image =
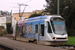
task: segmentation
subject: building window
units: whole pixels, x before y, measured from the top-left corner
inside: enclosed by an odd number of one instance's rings
[[[7,20],[5,18],[0,18],[2,19],[0,21],[3,22]]]
[[[14,17],[14,20],[16,20],[16,17]]]
[[[7,21],[11,21],[11,17],[7,17]]]
[[[24,20],[25,18],[25,16],[20,17],[21,20]]]

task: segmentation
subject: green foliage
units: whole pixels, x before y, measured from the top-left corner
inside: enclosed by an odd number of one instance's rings
[[[68,42],[65,44],[68,44],[75,45],[75,37],[68,37]]]
[[[1,30],[4,30],[4,26],[0,26],[0,36],[4,35],[3,34],[3,31]]]
[[[3,36],[3,33],[0,33],[0,36]]]
[[[2,15],[6,14],[7,16],[7,13],[2,11],[1,10],[1,15]]]
[[[71,29],[72,30],[68,30],[68,35],[71,36],[75,36],[75,30]]]
[[[60,9],[59,8],[60,12],[60,15],[65,18],[66,21],[67,29],[74,29],[75,31],[75,23],[74,25],[75,21],[75,0],[60,0],[60,7],[59,5]],[[51,14],[57,14],[57,0],[50,0],[50,3],[49,0],[46,0],[47,4],[45,7],[46,7],[45,10],[45,11],[50,13]]]
[[[6,23],[6,25],[10,25],[12,23]]]
[[[1,33],[0,31],[0,36],[2,36],[7,34],[9,33],[5,30],[4,29]]]
[[[36,17],[37,16],[41,16],[41,14],[33,13],[35,14],[31,14],[29,18]]]
[[[4,26],[0,26],[0,29],[4,29]]]
[[[46,8],[45,7],[45,12],[49,12],[51,14],[57,14],[57,0],[49,0],[52,2],[48,2],[50,1],[48,0],[45,1],[49,4],[45,6]]]
[[[21,28],[17,25],[16,26],[16,36],[19,36],[22,32]]]
[[[4,30],[3,33],[4,35],[8,34],[7,30]]]
[[[20,33],[21,32],[21,28],[17,25],[16,26],[16,33]]]
[[[7,29],[7,31],[10,35],[11,31],[11,23],[6,23]]]

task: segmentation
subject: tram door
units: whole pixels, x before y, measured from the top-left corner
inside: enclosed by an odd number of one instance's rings
[[[45,40],[51,40],[53,35],[52,34],[51,26],[49,21],[45,21]]]
[[[38,37],[40,41],[43,40],[44,40],[44,24],[39,24],[39,28],[38,32],[39,36]]]

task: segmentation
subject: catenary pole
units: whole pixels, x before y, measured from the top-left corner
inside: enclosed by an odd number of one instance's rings
[[[59,7],[59,2],[61,1],[57,0],[57,14],[58,16],[60,12],[58,11],[60,10]]]

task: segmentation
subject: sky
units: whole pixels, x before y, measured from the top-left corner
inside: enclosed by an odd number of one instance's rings
[[[27,4],[28,6],[27,5],[24,12],[31,12],[37,10],[41,10],[45,8],[44,5],[46,5],[46,1],[44,0],[1,0],[0,3],[0,10],[4,11],[8,11],[11,12],[11,9],[13,13],[18,13],[19,11],[19,5],[17,4]],[[25,6],[21,6],[21,13],[23,11],[24,7]]]

